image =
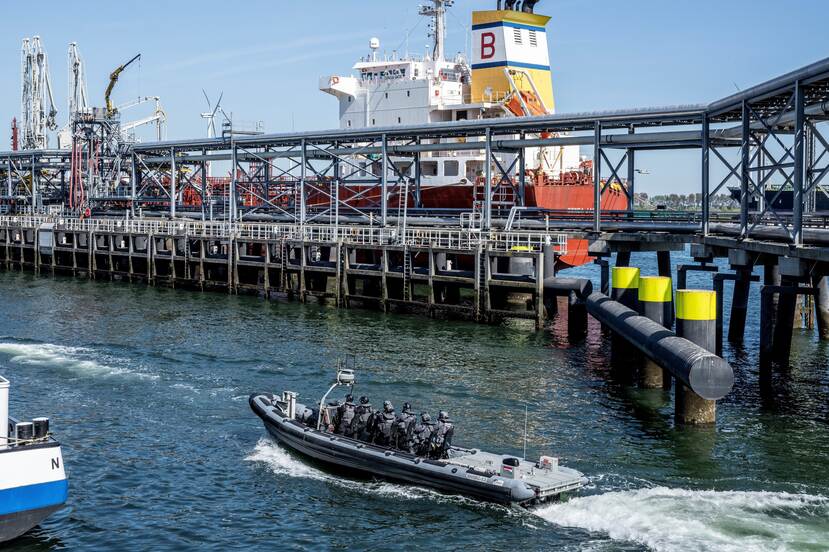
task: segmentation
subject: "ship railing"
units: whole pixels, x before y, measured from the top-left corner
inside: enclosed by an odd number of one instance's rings
[[[530,232],[507,231],[503,232],[490,232],[488,241],[491,250],[509,252],[518,252],[522,251],[535,252],[540,251],[546,246],[551,246],[554,252],[558,254],[565,254],[567,251],[567,236],[564,234],[552,234],[544,232]]]

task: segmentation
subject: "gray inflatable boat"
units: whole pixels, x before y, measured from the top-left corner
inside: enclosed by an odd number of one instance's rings
[[[440,460],[416,456],[405,451],[375,445],[326,431],[322,420],[326,413],[325,398],[338,385],[354,386],[353,371],[340,370],[336,381],[320,403],[318,412],[296,401],[296,393],[286,391],[280,396],[269,393],[256,393],[250,396],[249,401],[252,411],[260,417],[269,433],[279,442],[288,448],[321,462],[367,475],[431,488],[445,493],[463,495],[481,500],[504,504],[532,505],[559,499],[564,494],[578,490],[588,482],[582,473],[559,465],[556,457],[543,456],[535,463],[509,456],[453,446],[448,451],[447,457]]]

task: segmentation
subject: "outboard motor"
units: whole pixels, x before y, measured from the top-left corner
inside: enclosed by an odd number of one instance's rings
[[[521,464],[518,458],[508,457],[503,459],[499,475],[503,478],[508,479],[514,479],[515,477],[516,468]]]
[[[294,419],[296,416],[296,399],[297,395],[295,392],[287,391],[283,391],[282,396],[282,400],[286,405],[286,414],[289,419]]]

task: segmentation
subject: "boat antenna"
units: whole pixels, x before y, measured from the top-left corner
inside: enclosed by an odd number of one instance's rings
[[[523,454],[523,459],[526,460],[527,437],[528,425],[528,408],[525,403],[525,418],[524,431]]]

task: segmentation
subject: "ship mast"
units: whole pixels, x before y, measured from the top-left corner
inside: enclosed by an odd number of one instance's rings
[[[419,14],[425,16],[433,18],[430,27],[430,35],[434,40],[433,54],[432,56],[434,61],[445,61],[445,43],[446,26],[445,17],[447,8],[452,7],[454,0],[432,0],[433,5],[424,5],[420,6]]]

